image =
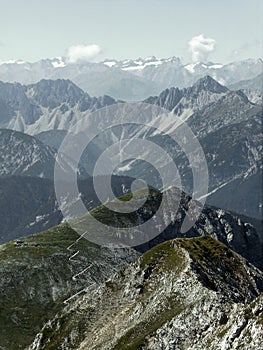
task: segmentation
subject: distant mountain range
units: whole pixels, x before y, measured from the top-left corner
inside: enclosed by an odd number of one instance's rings
[[[251,217],[262,219],[262,203],[261,192],[256,190],[262,183],[262,106],[259,102],[252,102],[244,91],[231,91],[211,77],[207,76],[198,80],[193,86],[181,89],[175,88],[166,89],[157,96],[148,97],[144,102],[162,107],[173,113],[174,117],[166,121],[165,129],[172,130],[177,117],[184,119],[198,138],[204,150],[207,159],[210,177],[209,184],[208,203],[220,207]],[[26,86],[18,84],[0,83],[0,127],[19,130],[33,135],[29,136],[15,131],[1,130],[0,152],[1,156],[0,176],[18,175],[35,176],[52,179],[56,153],[67,131],[87,114],[103,107],[113,105],[119,102],[108,96],[92,98],[69,80],[43,80],[36,84]],[[116,127],[99,136],[86,150],[82,159],[80,172],[84,177],[92,173],[94,164],[101,152],[118,139],[129,135],[129,127],[122,125],[121,129]],[[179,169],[185,190],[191,194],[191,172],[186,159],[180,152],[177,146],[171,143],[171,139],[149,133],[142,135],[140,128],[132,130],[132,138],[145,138],[156,143],[171,154]],[[143,178],[152,186],[161,189],[158,180],[145,163],[131,161],[116,169],[115,174],[127,176],[131,178]],[[97,118],[93,122],[95,127],[104,121]],[[229,189],[235,189],[235,200],[229,193]],[[112,116],[112,122],[118,123],[117,116]],[[70,167],[71,161],[65,156],[65,161]]]
[[[18,83],[6,83],[0,82],[0,127],[7,128],[25,132],[29,134],[35,134],[43,131],[57,129],[67,129],[80,118],[89,111],[92,111],[117,102],[109,96],[98,97],[100,98],[91,97],[81,89],[69,80],[42,80],[36,84],[24,86]]]
[[[182,64],[178,58],[160,59],[151,57],[144,59],[71,64],[62,58],[29,63],[20,61],[0,63],[0,112],[0,350],[71,350],[199,349],[250,350],[261,349],[263,340],[263,237],[262,224],[263,152],[262,105],[262,60],[249,60],[227,64],[207,63]],[[182,144],[187,145],[197,138],[205,154],[209,175],[208,193],[193,201],[194,183],[193,168],[198,169],[200,157],[194,146],[186,155],[176,141],[183,121],[190,127],[194,135],[183,138]],[[96,131],[112,125],[92,139],[76,167],[68,152],[57,152],[66,135],[78,121],[83,121],[78,128],[85,141]],[[174,185],[172,178],[163,183],[160,174],[167,172],[167,157],[156,155],[153,148],[139,148],[140,157],[129,157],[122,163],[115,153],[128,154],[134,143],[140,145],[144,143],[154,143],[170,156],[178,169],[183,191]],[[76,173],[78,194],[70,196],[68,182],[61,180],[58,185],[66,191],[60,196],[56,196],[54,182],[54,166],[57,159],[64,172]],[[122,115],[131,107],[122,100],[141,100],[138,116],[146,124],[151,122],[151,128],[143,128],[135,122],[126,124]],[[131,141],[124,146],[121,142],[117,151],[104,159],[99,176],[91,176],[98,157],[110,146],[125,138]],[[62,215],[64,205],[73,205],[81,199],[90,215]],[[128,213],[108,209],[104,202],[109,202],[118,210],[132,198],[137,203],[146,200],[139,208]],[[181,229],[185,221],[200,211],[199,217],[187,232]],[[144,179],[149,186],[130,193],[135,179]],[[110,172],[108,159],[117,161],[109,188],[105,176]],[[106,244],[118,241],[120,237],[134,247],[115,248]],[[95,179],[106,200],[100,201],[94,187]],[[156,169],[147,160],[150,154],[158,160]],[[167,113],[152,113],[156,107],[164,108]],[[150,222],[150,229],[143,230],[142,225]],[[120,112],[103,114],[117,107]],[[203,207],[199,202],[205,198],[208,202]],[[88,221],[91,214],[97,221]],[[83,229],[76,233],[71,227]],[[82,127],[87,119],[89,128]],[[71,226],[64,222],[71,218]]]
[[[69,80],[60,79],[58,80],[42,80],[36,84],[26,85],[6,83],[0,82],[0,127],[24,132],[33,135],[39,134],[44,131],[61,130],[68,130],[85,115],[98,109],[115,104],[122,101],[116,100],[109,96],[95,97],[91,97],[85,92]],[[250,108],[252,113],[257,110],[261,110],[261,100],[253,101],[249,99],[251,93],[247,95],[245,92],[237,91],[232,92],[209,76],[205,76],[197,81],[193,86],[181,89],[177,87],[168,88],[163,91],[157,96],[146,98],[144,102],[158,105],[170,111],[179,116],[185,120],[198,112],[202,114],[205,107],[206,111],[213,123],[217,122],[219,127],[230,122],[234,118],[242,119]],[[200,122],[207,123],[207,117],[199,117]],[[194,122],[199,124],[199,119]]]
[[[240,81],[240,82],[229,85],[229,88],[233,90],[239,89],[252,90],[257,90],[263,92],[263,72],[255,77],[254,78]]]
[[[235,88],[240,88],[244,86],[243,82],[239,85],[239,81],[252,79],[262,73],[263,63],[261,59],[249,59],[242,61],[225,64],[214,63],[210,62],[206,63],[200,62],[187,64],[183,64],[178,57],[174,57],[163,59],[159,59],[153,56],[144,59],[140,58],[133,60],[129,59],[120,61],[114,60],[107,60],[97,63],[84,62],[80,63],[68,63],[66,58],[61,57],[53,59],[45,59],[32,63],[20,61],[12,61],[0,63],[0,80],[7,82],[18,82],[24,84],[30,84],[35,83],[42,79],[69,79],[93,96],[109,95],[116,99],[131,100],[141,100],[146,98],[151,95],[159,94],[162,90],[168,87],[176,86],[181,88],[189,86],[205,75],[209,75],[225,86],[235,84]],[[258,80],[249,84],[250,89],[258,88]]]

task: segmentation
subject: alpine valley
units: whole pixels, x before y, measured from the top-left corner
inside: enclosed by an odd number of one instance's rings
[[[252,59],[224,64],[209,62],[182,63],[177,57],[159,59],[155,57],[121,60],[108,59],[98,63],[84,62],[71,63],[63,57],[30,63],[19,60],[0,63],[0,321],[0,350],[7,350],[230,350],[234,349],[255,350],[261,349],[263,341],[263,253],[262,210],[263,96],[262,77],[263,60]],[[76,171],[73,158],[60,151],[66,136],[79,124],[89,118],[90,122],[86,137],[90,137],[102,125],[114,125],[95,137],[83,151],[76,174],[79,196],[70,200],[73,206],[80,198],[89,213],[80,217],[65,217],[61,203],[68,202],[68,197],[58,199],[54,183],[54,170],[57,163],[69,173]],[[176,164],[182,187],[160,181],[160,173],[166,172],[166,157],[158,158],[158,172],[144,160],[150,158],[152,150],[142,148],[139,159],[126,159],[109,174],[106,161],[101,172],[94,178],[93,172],[96,162],[106,149],[125,139],[156,143]],[[173,138],[182,122],[187,124],[202,147],[207,164],[209,181],[207,194],[193,200],[194,182],[189,160]],[[135,124],[124,124],[119,113],[105,114],[97,112],[136,103],[147,108],[159,108],[166,111],[168,117],[160,120],[158,115],[146,113],[143,122],[158,126],[169,133],[169,137],[154,127],[146,130]],[[118,228],[132,228],[132,247],[116,247],[100,245],[90,239],[95,235],[103,237],[106,231],[85,221],[88,215],[119,233]],[[147,231],[149,238],[141,244],[136,244],[136,235],[141,234],[139,226],[153,219],[156,228],[163,225],[165,229],[157,236]],[[130,213],[110,210],[106,204],[118,204],[120,210],[132,200],[141,204],[141,198],[147,198],[140,208]],[[182,229],[184,221],[201,208],[200,216],[187,232]],[[83,225],[85,233],[81,236],[67,223],[76,220]],[[104,191],[105,202],[101,202],[94,188],[94,182]],[[144,179],[144,186],[133,191],[134,180]],[[111,175],[111,188],[107,193],[107,175]],[[126,146],[119,146],[119,153],[128,152]],[[69,184],[61,180],[61,184],[66,189]],[[206,200],[203,208],[200,202]]]

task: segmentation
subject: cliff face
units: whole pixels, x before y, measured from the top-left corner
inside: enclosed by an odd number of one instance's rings
[[[116,274],[95,290],[86,293],[60,311],[55,318],[47,323],[29,348],[30,350],[51,349],[83,350],[104,349],[124,350],[135,349],[245,349],[258,349],[263,340],[263,312],[262,303],[263,275],[259,270],[221,243],[207,236],[197,238],[172,240],[159,245],[143,255],[138,260]]]
[[[159,218],[155,220],[152,226],[154,230],[160,225],[165,228],[167,222],[170,223],[165,230],[154,238],[149,235],[149,241],[136,247],[137,251],[144,252],[157,245],[165,241],[176,238],[186,238],[195,237],[201,235],[210,235],[225,244],[231,249],[244,257],[257,267],[263,270],[263,254],[262,243],[258,234],[254,227],[246,221],[245,217],[241,220],[236,214],[220,209],[208,206],[204,207],[198,219],[195,223],[192,228],[185,233],[181,233],[181,226],[187,216],[191,215],[188,210],[191,197],[174,187],[170,187],[162,193],[153,189],[150,190],[147,200],[143,206],[134,213],[116,213],[113,215],[109,209],[103,206],[98,207],[92,211],[93,215],[105,224],[117,227],[135,227],[140,223],[145,222],[153,217],[155,212],[159,209],[160,213]],[[147,196],[144,189],[133,193],[133,198],[136,202]],[[192,202],[192,213],[199,212],[200,206],[199,202]],[[78,227],[84,226],[90,223],[83,218],[83,223],[79,220],[80,223]],[[105,231],[101,231],[96,227],[98,234],[105,238]],[[136,227],[137,231],[142,235],[147,233],[140,231],[140,227]],[[180,203],[177,212],[175,209],[175,203]],[[91,235],[88,232],[85,236],[88,240]],[[118,212],[118,205],[115,203],[116,211]],[[121,199],[131,196],[128,194]]]

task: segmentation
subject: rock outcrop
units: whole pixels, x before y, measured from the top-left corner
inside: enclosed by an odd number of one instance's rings
[[[78,350],[104,350],[152,349],[156,350],[189,349],[245,349],[259,349],[263,339],[263,313],[262,302],[263,274],[240,256],[234,253],[221,243],[208,236],[198,238],[186,239],[178,239],[166,242],[154,248],[95,290],[85,294],[59,312],[55,318],[47,323],[29,348],[31,350],[49,349]]]

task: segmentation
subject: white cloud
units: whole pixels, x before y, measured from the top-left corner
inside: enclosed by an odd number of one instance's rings
[[[69,63],[75,63],[81,61],[91,61],[95,58],[102,52],[101,47],[95,44],[91,44],[93,45],[75,45],[68,48],[66,56]]]
[[[202,33],[192,38],[188,43],[190,52],[191,52],[192,56],[192,60],[195,62],[201,61],[202,62],[206,62],[208,59],[209,54],[215,50],[216,42],[214,39],[205,37]]]

